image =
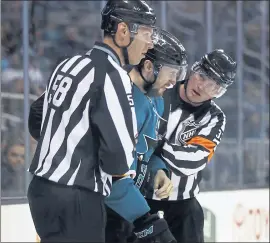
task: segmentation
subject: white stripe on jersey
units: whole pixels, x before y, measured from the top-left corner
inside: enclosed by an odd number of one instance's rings
[[[106,194],[106,196],[109,195],[111,190],[108,185],[107,182],[108,179],[107,179],[105,184],[103,185],[105,185],[104,190]]]
[[[178,194],[178,187],[180,183],[181,177],[176,175],[172,172],[171,173],[171,180],[173,185],[173,189],[170,196],[169,195],[169,200],[177,200]]]
[[[75,56],[70,59],[69,60],[63,67],[61,70],[62,72],[66,73],[69,69],[81,56],[82,55],[78,55],[76,56]]]
[[[199,133],[198,135],[202,135],[207,136],[211,133],[212,129],[212,128],[216,127],[216,125],[219,121],[217,116],[216,116],[212,119],[211,124],[213,121],[213,123],[212,127],[206,126],[208,127],[203,128]]]
[[[193,191],[195,197],[199,192],[199,187],[197,183],[195,190],[194,188],[194,193]],[[197,180],[197,177],[198,173],[196,173],[195,176],[195,180]]]
[[[99,169],[101,177],[101,178],[103,185],[102,194],[106,196],[110,194],[110,189],[107,184],[107,183],[108,178],[111,182],[112,180],[112,176],[104,172],[100,166],[99,165]],[[106,191],[107,189],[107,193]]]
[[[196,150],[198,151],[191,153],[193,152],[175,151],[173,150],[172,146],[171,146],[166,142],[164,145],[163,149],[170,153],[174,156],[176,160],[191,161],[199,161],[208,156],[209,154],[209,152],[208,151],[200,150]]]
[[[206,164],[204,164],[199,167],[194,169],[190,169],[182,168],[178,167],[168,159],[163,156],[162,156],[163,158],[169,165],[177,170],[178,170],[182,173],[188,176],[192,175],[192,174],[196,173],[206,167]]]
[[[178,109],[174,111],[175,112],[170,113],[168,120],[167,126],[167,130],[165,138],[168,139],[169,139],[171,135],[175,129],[176,128],[181,116],[182,112],[182,110]]]
[[[70,153],[70,151],[74,151],[76,147],[79,143],[88,130],[90,122],[89,121],[89,109],[90,99],[87,103],[81,119],[68,136],[66,141],[67,145],[66,153],[65,156],[53,173],[50,177],[49,180],[57,182],[69,169],[72,161],[72,155],[74,154]]]
[[[87,65],[91,62],[91,59],[89,58],[85,58],[77,64],[70,73],[73,77],[74,76],[78,75],[79,72]]]
[[[112,57],[108,56],[108,59],[110,62],[119,73],[122,82],[126,92],[126,94],[132,94],[132,87],[131,82],[132,82],[126,71],[121,68],[120,67],[113,59]],[[133,107],[135,106],[131,107],[132,117],[133,128],[134,134],[135,139],[138,135],[137,122],[136,118],[135,107]]]
[[[53,118],[54,118],[55,110],[51,110],[48,122],[47,124],[45,133],[42,144],[39,156],[39,160],[37,170],[36,168],[35,173],[40,169],[42,165],[42,161],[43,161],[46,155],[49,148],[51,135]],[[47,104],[47,102],[48,101],[44,100],[44,104]]]
[[[210,121],[212,116],[211,117],[211,113],[209,110],[200,122],[200,124],[206,124]]]
[[[128,167],[130,168],[133,161],[132,152],[134,148],[134,146],[129,134],[128,131],[124,117],[124,115],[117,94],[110,78],[106,73],[104,88],[105,97],[107,102],[107,106],[112,119],[120,139],[123,148],[125,153],[126,159],[128,163]]]
[[[64,140],[65,136],[65,129],[68,124],[73,113],[80,104],[82,100],[85,95],[89,90],[91,85],[94,80],[94,75],[95,69],[93,68],[83,79],[78,85],[76,90],[72,98],[71,104],[68,110],[67,110],[63,113],[61,121],[50,143],[52,145],[54,145],[49,147],[49,153],[46,158],[44,162],[43,169],[36,175],[41,176],[48,172],[51,166],[53,158],[61,146]],[[50,129],[52,127],[47,125],[47,128]],[[43,141],[42,146],[44,146],[44,142]],[[39,161],[40,164],[43,161]],[[53,112],[53,110],[50,111]]]
[[[71,177],[67,184],[68,185],[73,185],[78,172],[81,164],[81,160],[78,166]]]
[[[184,192],[183,193],[183,199],[191,198],[190,197],[190,196],[189,192],[191,191],[194,181],[195,175],[192,175],[187,177],[187,181]]]
[[[94,169],[94,174],[95,186],[94,191],[97,192],[98,190],[97,179],[95,170]]]

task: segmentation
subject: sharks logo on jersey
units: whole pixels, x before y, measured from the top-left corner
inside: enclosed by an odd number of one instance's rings
[[[141,92],[135,84],[133,90],[133,97],[135,106],[138,132],[139,134],[137,138],[138,142],[136,146],[136,149],[139,159],[148,162],[157,145],[158,141],[158,129],[160,124],[159,120],[163,113],[164,108],[163,99],[160,97],[151,97],[151,98],[147,96]]]
[[[159,121],[163,114],[164,106],[162,97],[149,98],[144,94],[134,84],[133,93],[133,97],[135,106],[137,122],[137,126],[139,134],[137,140],[138,138],[138,143],[136,144],[136,148],[137,156],[138,160],[134,161],[134,167],[137,168],[137,181],[135,178],[136,184],[139,188],[144,179],[147,168],[147,164],[156,147],[158,143],[158,131],[160,122]]]
[[[144,146],[142,146],[140,147],[145,147],[145,149],[140,151],[137,150],[137,152],[139,160],[143,160],[148,161],[148,160],[145,155],[149,152],[152,151],[154,151],[158,143],[158,138],[153,138],[144,134],[142,135],[144,139]]]

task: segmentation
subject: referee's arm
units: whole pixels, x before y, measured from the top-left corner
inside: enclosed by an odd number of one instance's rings
[[[128,94],[125,89],[121,80],[115,80],[106,73],[105,79],[104,88],[102,93],[98,100],[94,114],[92,117],[93,125],[97,128],[99,137],[99,157],[102,170],[106,173],[112,175],[119,175],[130,174],[130,168],[134,160],[135,150],[135,141],[133,127],[133,122],[137,122],[132,113],[133,106],[132,108],[133,102],[128,102],[132,99],[131,92],[131,85],[129,82],[130,88],[130,93]]]
[[[183,176],[188,176],[197,173],[201,170],[203,170],[212,157],[219,143],[224,132],[226,121],[224,116],[221,114],[217,119],[217,117],[213,117],[210,122],[207,126],[203,127],[199,130],[197,135],[192,138],[184,145],[179,145],[173,144],[168,141],[165,141],[162,151],[161,156],[163,160],[166,164],[176,175]]]

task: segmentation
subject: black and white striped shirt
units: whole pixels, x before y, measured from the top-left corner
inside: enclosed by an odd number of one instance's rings
[[[178,90],[180,83],[167,93],[171,97],[163,100],[170,102],[169,106],[165,104],[165,106],[169,107],[168,120],[167,120],[165,137],[163,146],[158,155],[159,156],[153,156],[151,163],[155,163],[155,159],[162,159],[169,169],[169,175],[174,187],[173,191],[167,200],[182,200],[194,197],[199,193],[199,183],[201,179],[201,172],[206,166],[212,157],[220,141],[225,129],[226,119],[224,114],[214,101],[209,101],[198,107],[194,107],[180,99]],[[151,194],[150,198],[160,200],[153,194]]]
[[[102,43],[96,43],[93,49],[85,55],[77,55],[62,61],[56,68],[52,74],[43,97],[41,132],[36,151],[29,172],[52,181],[70,186],[74,185],[79,186],[101,193],[105,196],[109,195],[112,181],[112,175],[129,174],[129,169],[134,159],[135,136],[137,132],[135,112],[131,91],[132,85],[128,74],[121,68],[119,59],[115,52],[108,46]],[[33,117],[30,111],[29,124]]]

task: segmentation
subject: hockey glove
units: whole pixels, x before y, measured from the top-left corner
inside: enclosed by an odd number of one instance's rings
[[[134,221],[134,233],[137,237],[136,243],[177,243],[177,242],[168,227],[168,225],[165,219],[161,218],[156,214],[150,215],[151,214],[147,214]]]

